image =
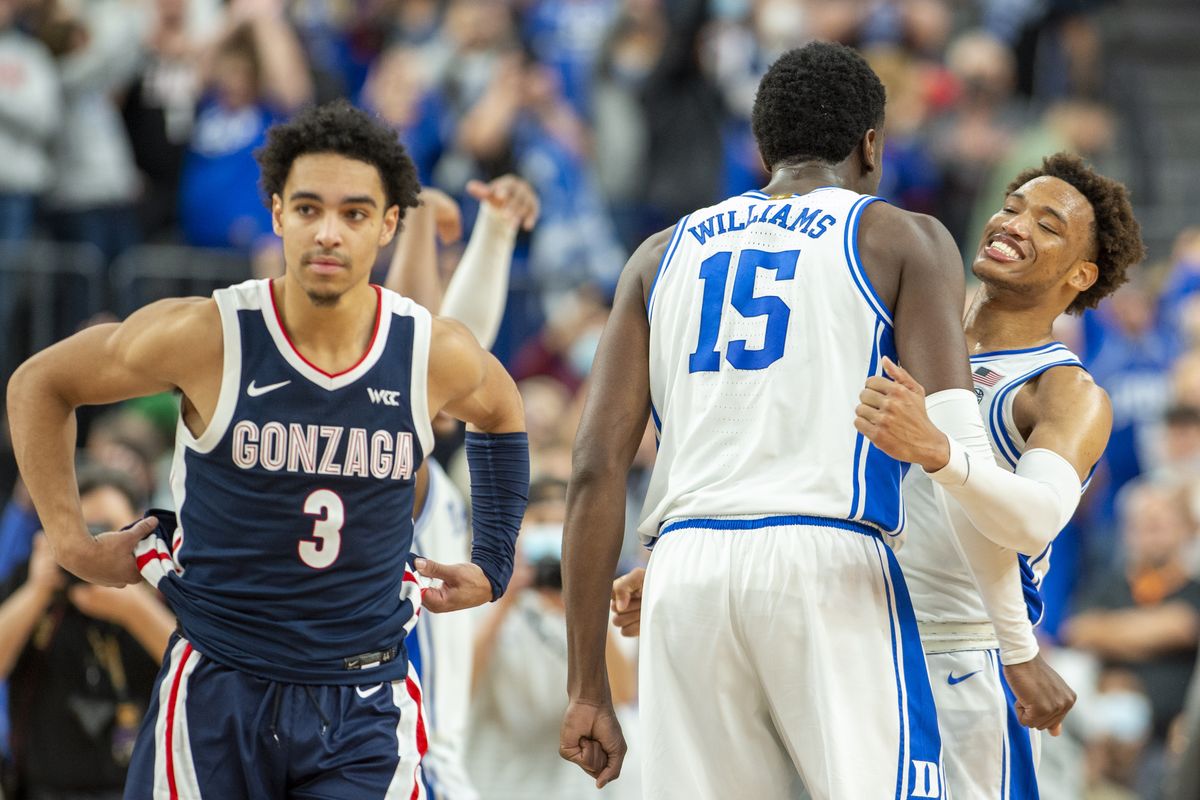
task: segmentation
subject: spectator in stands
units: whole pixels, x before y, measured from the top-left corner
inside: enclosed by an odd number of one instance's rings
[[[1095,695],[1079,710],[1086,739],[1087,800],[1138,800],[1134,790],[1139,762],[1150,735],[1151,721],[1151,708],[1149,700],[1141,690],[1137,678],[1124,670],[1108,670],[1101,674]]]
[[[419,179],[423,185],[430,185],[434,178],[433,171],[445,148],[450,126],[441,93],[432,87],[432,79],[418,49],[405,46],[398,46],[389,49],[374,63],[363,87],[362,106],[374,111],[395,129],[417,169]]]
[[[141,239],[135,204],[139,191],[139,178],[128,135],[112,96],[134,78],[141,60],[146,16],[135,4],[115,0],[99,0],[85,4],[46,3],[39,35],[57,57],[64,102],[63,118],[55,131],[54,156],[55,176],[45,199],[54,236],[61,241],[86,242],[98,247],[107,263]],[[71,323],[79,323],[90,309],[76,308]]]
[[[533,797],[560,800],[640,796],[633,775],[623,774],[621,779],[597,793],[591,780],[558,756],[558,722],[566,708],[566,630],[562,596],[561,555],[562,524],[565,517],[566,481],[542,478],[531,483],[530,500],[519,541],[518,565],[506,595],[494,604],[478,628],[474,657],[472,714],[467,764],[475,781],[489,800],[526,800]],[[616,636],[610,632],[606,658],[615,703],[619,708],[633,702],[635,694],[634,667],[618,646]]]
[[[0,161],[0,242],[26,239],[32,227],[37,199],[53,180],[48,146],[60,120],[61,108],[59,80],[56,66],[50,53],[40,41],[21,30],[16,24],[17,0],[0,0],[0,151],[5,155]],[[7,330],[6,308],[9,297],[5,273],[0,272],[0,330]]]
[[[16,795],[31,800],[116,800],[121,797],[127,764],[169,638],[175,626],[174,618],[150,588],[142,584],[116,589],[80,583],[58,568],[45,538],[37,538],[28,565],[20,568],[5,584],[0,612],[0,675],[9,679],[11,734]],[[79,482],[84,518],[97,530],[112,530],[134,520],[140,499],[121,473],[92,467],[80,470]]]
[[[145,56],[139,73],[124,95],[122,112],[142,179],[142,191],[138,208],[142,229],[148,239],[164,239],[174,234],[178,223],[178,195],[180,178],[194,119],[200,88],[200,61],[204,33],[193,30],[189,18],[187,0],[156,0],[155,24],[148,37]]]
[[[1161,783],[1168,727],[1182,710],[1188,683],[1195,665],[1200,624],[1200,584],[1188,575],[1187,552],[1195,536],[1195,528],[1179,486],[1134,482],[1123,493],[1121,518],[1125,551],[1125,569],[1095,581],[1080,605],[1081,611],[1063,625],[1062,639],[1070,646],[1092,653],[1108,668],[1128,669],[1150,700],[1152,716],[1147,770],[1140,785],[1144,792]]]
[[[253,151],[263,144],[267,128],[309,100],[313,91],[304,55],[280,8],[238,0],[231,4],[227,28],[217,44],[207,69],[208,91],[200,103],[181,182],[180,211],[185,240],[193,246],[230,248],[257,256],[278,251],[268,211],[259,192]],[[271,261],[273,268],[281,267],[281,258]]]

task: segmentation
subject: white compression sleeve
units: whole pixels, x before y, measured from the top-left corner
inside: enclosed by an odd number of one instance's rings
[[[962,389],[950,389],[928,396],[926,403],[930,419],[949,439],[951,457],[946,466],[929,476],[958,501],[978,531],[997,544],[1028,555],[1040,554],[1070,519],[1079,503],[1082,484],[1074,468],[1058,454],[1040,448],[1027,451],[1018,462],[1016,473],[1011,473],[997,465],[973,393]]]
[[[935,491],[954,532],[953,539],[960,555],[968,567],[983,600],[985,608],[992,623],[1001,652],[1001,662],[1005,665],[1019,664],[1033,659],[1040,651],[1028,613],[1024,597],[1017,554],[990,541],[975,529],[961,506],[942,491],[940,487],[934,486]]]
[[[466,249],[447,287],[440,311],[441,315],[460,321],[473,333],[483,347],[490,349],[497,335],[507,299],[509,276],[518,226],[484,203],[481,208]]]

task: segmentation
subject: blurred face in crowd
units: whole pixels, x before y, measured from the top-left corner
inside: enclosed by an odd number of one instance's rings
[[[1029,299],[1033,303],[1052,294],[1064,310],[1078,293],[1090,287],[1097,278],[1094,235],[1095,215],[1089,202],[1077,189],[1061,179],[1043,175],[1026,183],[1007,196],[1001,209],[988,220],[971,271],[986,284]]]
[[[399,206],[387,207],[383,184],[377,168],[368,163],[333,153],[314,153],[300,156],[292,164],[282,195],[272,196],[273,229],[283,240],[287,277],[296,280],[315,305],[334,305],[345,292],[367,280],[380,248],[390,242],[398,226]]]
[[[100,486],[81,496],[81,506],[84,519],[88,525],[106,530],[116,530],[138,518],[139,514],[131,505],[125,494],[114,487]]]
[[[218,54],[215,60],[213,71],[213,84],[217,95],[224,106],[231,109],[243,108],[254,104],[258,97],[258,78],[256,66],[252,58],[245,53],[235,50],[227,50]]]
[[[1125,502],[1123,528],[1129,567],[1133,570],[1163,568],[1182,558],[1184,546],[1192,538],[1192,527],[1183,498],[1177,491],[1156,486],[1145,485],[1132,488]]]

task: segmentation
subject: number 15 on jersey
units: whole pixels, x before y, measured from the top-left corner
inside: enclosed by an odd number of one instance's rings
[[[725,357],[734,368],[741,370],[762,370],[783,356],[791,310],[782,298],[773,295],[757,296],[754,292],[758,269],[774,271],[776,281],[794,280],[800,250],[771,252],[747,248],[739,253],[730,300],[733,312],[746,319],[766,317],[762,348],[750,348],[745,338],[728,341]],[[704,284],[703,289],[699,335],[696,349],[689,358],[689,373],[720,371],[722,353],[717,349],[722,316],[726,311],[724,301],[733,255],[732,251],[720,251],[701,262],[699,278]]]

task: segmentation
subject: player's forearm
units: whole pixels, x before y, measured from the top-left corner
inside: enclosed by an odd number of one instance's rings
[[[1021,664],[1034,658],[1039,653],[1039,646],[1030,621],[1024,596],[1017,553],[994,543],[979,533],[959,504],[939,490],[938,494],[952,529],[954,544],[965,562],[979,591],[992,624],[1001,650],[1001,660],[1004,665]]]
[[[30,637],[35,626],[44,613],[50,602],[52,595],[45,589],[26,583],[16,590],[0,607],[0,678],[7,678]]]
[[[468,245],[445,292],[440,313],[455,319],[466,325],[485,348],[490,348],[498,332],[507,297],[509,276],[517,232],[517,224],[483,203]]]
[[[625,502],[624,475],[611,470],[607,474],[591,472],[576,465],[570,485],[563,548],[563,583],[568,635],[568,692],[572,699],[606,704],[611,699],[605,655],[608,626],[609,597],[619,555],[623,530]]]
[[[7,405],[15,458],[48,540],[60,562],[69,567],[65,562],[74,546],[87,544],[90,538],[82,516],[75,477],[74,456],[76,441],[76,423],[73,406],[54,387],[45,370],[41,368],[42,360],[36,357],[18,369],[9,382],[7,394]]]
[[[437,265],[437,255],[434,213],[427,207],[423,205],[408,210],[398,237],[392,260],[384,284],[388,288],[410,298],[436,314],[440,314],[443,297]]]
[[[975,528],[995,544],[1031,556],[1040,554],[1071,518],[1079,502],[1080,481],[1072,466],[1054,453],[1041,449],[1026,451],[1013,474],[997,465],[973,396],[964,390],[947,390],[926,398],[930,418],[950,439],[950,460],[943,468],[929,473],[931,478],[962,506]]]

